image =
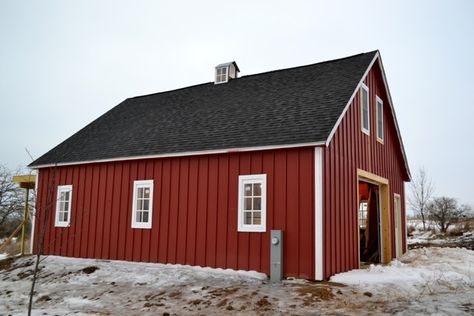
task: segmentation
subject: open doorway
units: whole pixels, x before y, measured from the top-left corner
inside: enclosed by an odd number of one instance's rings
[[[380,197],[380,189],[378,185],[363,181],[359,181],[359,222],[360,264],[362,266],[366,264],[377,263],[381,263],[381,236],[380,231],[381,217],[380,206],[381,208]]]

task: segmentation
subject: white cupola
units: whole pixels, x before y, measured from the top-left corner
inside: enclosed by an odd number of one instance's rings
[[[224,63],[220,64],[215,67],[215,84],[226,83],[230,80],[232,79],[236,79],[238,76],[239,71],[240,71],[235,61],[231,61],[233,62]]]

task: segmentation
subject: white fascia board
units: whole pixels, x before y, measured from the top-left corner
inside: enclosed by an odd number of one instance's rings
[[[30,253],[33,254],[33,250],[35,233],[36,216],[38,205],[37,206],[38,200],[38,194],[37,196],[38,191],[39,171],[37,169],[35,183],[35,188],[33,194],[35,194],[36,195],[35,200],[35,210],[31,217],[31,224],[30,243]]]
[[[251,151],[272,150],[290,148],[308,147],[319,146],[324,146],[326,142],[321,140],[320,142],[300,143],[296,144],[280,145],[259,146],[253,147],[248,147],[224,149],[213,150],[197,151],[188,152],[170,153],[154,155],[133,156],[104,159],[82,161],[61,163],[62,162],[33,166],[29,168],[33,169],[37,169],[56,166],[64,166],[77,165],[108,162],[133,160],[150,159],[160,158],[177,157],[193,156],[200,155],[206,155],[228,153],[246,152]]]
[[[395,127],[400,144],[406,170],[410,180],[411,180],[411,176],[405,151],[399,128],[398,122],[396,117],[392,100],[386,77],[385,73],[381,59],[380,53],[377,52],[359,82],[349,100],[344,109],[330,133],[327,139],[326,143],[326,147],[328,146],[333,138],[335,133],[347,111],[352,103],[356,95],[372,67],[377,60],[381,69],[382,77],[387,94],[390,107]]]

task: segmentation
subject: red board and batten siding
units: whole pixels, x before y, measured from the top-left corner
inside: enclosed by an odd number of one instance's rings
[[[358,268],[359,264],[358,249],[358,206],[357,187],[358,183],[357,172],[358,168],[380,176],[389,180],[390,194],[390,199],[392,247],[392,258],[395,257],[395,238],[393,208],[393,197],[395,192],[401,195],[402,218],[405,218],[404,191],[404,181],[407,177],[399,142],[390,109],[387,95],[378,63],[375,63],[363,82],[369,87],[370,107],[370,136],[363,133],[361,129],[360,90],[358,91],[336,131],[332,140],[324,151],[323,206],[324,274],[325,278],[340,272]],[[384,144],[379,143],[376,138],[376,95],[383,99],[384,109]],[[402,225],[403,249],[405,249],[405,225]]]
[[[285,276],[314,279],[314,147],[222,154],[110,162],[39,169],[38,215],[36,219],[35,238],[39,237],[47,202],[48,186],[54,180],[51,200],[55,201],[57,185],[73,184],[71,225],[66,228],[54,227],[54,202],[46,229],[43,254],[85,258],[95,258],[150,262],[173,263],[258,271],[269,274],[269,238],[271,229],[280,229],[285,231]],[[267,173],[267,231],[263,233],[249,233],[237,232],[238,175]],[[133,180],[154,179],[154,191],[152,229],[131,229]]]

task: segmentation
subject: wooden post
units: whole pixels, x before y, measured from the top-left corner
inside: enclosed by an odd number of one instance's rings
[[[36,175],[20,175],[13,177],[13,182],[18,183],[20,187],[26,190],[25,203],[23,218],[21,229],[22,229],[21,236],[21,255],[25,255],[25,244],[26,230],[28,222],[29,200],[29,190],[35,188]]]
[[[26,188],[26,192],[25,203],[24,212],[22,229],[21,238],[21,255],[23,256],[25,252],[25,243],[26,227],[28,223],[28,212],[29,192],[29,188]]]

